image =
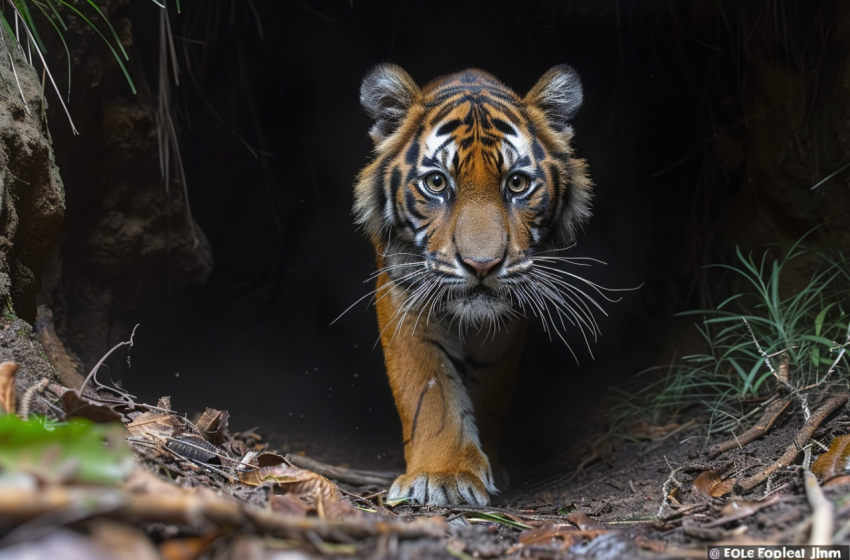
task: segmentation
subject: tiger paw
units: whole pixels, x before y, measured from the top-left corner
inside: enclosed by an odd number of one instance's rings
[[[479,506],[489,506],[488,485],[480,477],[470,472],[444,473],[417,472],[403,475],[397,478],[389,490],[387,500],[392,503],[404,500],[408,500],[421,504],[441,506],[467,504]]]

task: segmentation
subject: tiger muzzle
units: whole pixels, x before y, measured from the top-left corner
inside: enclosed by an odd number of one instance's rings
[[[456,224],[454,239],[457,253],[458,260],[472,273],[480,280],[497,270],[499,266],[505,259],[508,239],[507,232],[509,226],[501,208],[492,204],[483,205],[473,203],[461,208]]]

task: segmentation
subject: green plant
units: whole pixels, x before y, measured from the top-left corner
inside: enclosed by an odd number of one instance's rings
[[[132,452],[123,440],[123,429],[119,426],[96,424],[86,420],[76,419],[68,423],[52,423],[43,418],[33,417],[25,421],[12,414],[0,415],[0,468],[4,473],[15,472],[24,472],[32,474],[46,482],[84,482],[104,484],[116,484],[126,477],[134,466]]]
[[[45,72],[50,80],[75,134],[77,131],[58,86],[44,58],[47,49],[39,34],[33,15],[34,11],[40,12],[55,30],[65,49],[68,62],[68,87],[70,93],[71,71],[71,60],[70,53],[63,34],[68,28],[57,6],[64,8],[78,17],[101,37],[110,50],[127,80],[132,92],[136,93],[135,86],[124,64],[129,58],[119,39],[118,35],[94,0],[85,0],[85,2],[73,2],[66,0],[5,0],[4,6],[8,6],[11,11],[11,18],[7,17],[5,10],[0,10],[0,23],[10,36],[15,38],[18,46],[31,64],[33,63],[32,52],[34,51],[41,62]],[[115,43],[115,47],[94,22],[74,4],[79,3],[88,5],[92,14],[104,22]],[[164,8],[164,4],[155,3]]]
[[[778,389],[799,394],[820,390],[827,385],[848,382],[848,361],[846,350],[850,342],[849,315],[844,301],[850,291],[850,264],[842,252],[806,249],[799,241],[780,258],[772,258],[768,250],[757,259],[736,249],[739,265],[711,265],[732,273],[732,277],[741,280],[745,289],[720,303],[716,309],[688,311],[681,314],[703,316],[703,323],[697,327],[705,342],[707,352],[683,357],[668,368],[667,375],[634,394],[624,396],[615,406],[615,426],[628,418],[636,417],[655,422],[694,404],[704,406],[711,414],[711,431],[727,430],[740,422],[746,415],[741,401],[763,399]],[[808,282],[790,296],[783,289],[783,274],[792,264],[812,269]]]

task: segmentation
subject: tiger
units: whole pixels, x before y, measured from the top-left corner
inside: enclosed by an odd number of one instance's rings
[[[354,187],[354,217],[374,245],[377,264],[374,298],[388,379],[402,425],[406,471],[391,484],[386,500],[445,506],[463,504],[486,506],[497,489],[499,439],[513,390],[530,313],[554,321],[552,307],[563,317],[587,324],[587,317],[575,314],[577,295],[544,255],[573,245],[577,229],[589,218],[592,187],[584,160],[574,156],[572,119],[583,102],[583,89],[578,74],[568,65],[555,66],[545,73],[524,97],[520,97],[491,74],[475,68],[435,79],[422,88],[398,65],[387,63],[373,68],[362,81],[359,101],[374,124],[368,132],[374,144],[374,158],[358,174]]]

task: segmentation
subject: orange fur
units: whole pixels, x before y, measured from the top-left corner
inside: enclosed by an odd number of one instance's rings
[[[376,68],[364,81],[360,101],[375,120],[371,134],[376,143],[376,159],[361,172],[356,185],[355,213],[376,247],[378,271],[376,307],[389,380],[402,423],[407,471],[391,487],[390,498],[407,498],[438,504],[466,502],[484,505],[495,488],[491,461],[497,461],[499,436],[508,405],[525,336],[526,321],[520,308],[554,296],[533,292],[533,253],[572,242],[575,227],[589,215],[590,184],[582,161],[574,158],[569,142],[573,132],[567,122],[581,102],[581,87],[572,69],[556,66],[522,99],[485,72],[471,70],[436,80],[421,90],[398,66],[387,65]]]

